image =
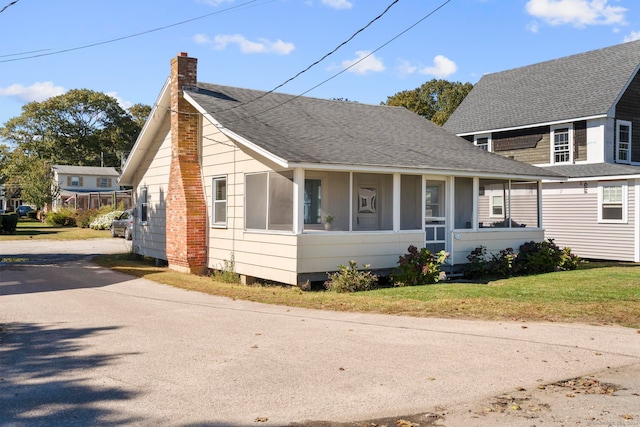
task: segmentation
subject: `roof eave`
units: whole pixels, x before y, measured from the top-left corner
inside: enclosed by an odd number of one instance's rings
[[[543,126],[552,126],[565,123],[586,120],[591,120],[612,117],[611,109],[605,113],[596,115],[572,118],[538,123],[534,123],[525,125],[491,129],[480,129],[472,131],[461,132],[455,134],[461,137],[473,135],[509,131],[524,129],[528,129]]]

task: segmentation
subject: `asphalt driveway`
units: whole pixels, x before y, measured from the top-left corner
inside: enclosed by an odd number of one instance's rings
[[[425,413],[436,414],[422,425],[496,425],[476,416],[469,405],[512,391],[539,390],[560,380],[600,373],[640,372],[640,333],[628,328],[572,324],[466,321],[333,312],[265,305],[191,292],[124,275],[93,265],[85,254],[126,251],[126,243],[119,238],[74,243],[6,242],[0,244],[0,398],[0,426],[55,425],[139,425],[230,426],[285,425],[293,423],[321,424],[320,420],[342,422]],[[624,410],[628,402],[639,402],[632,394],[615,415],[622,425],[640,425],[640,405]]]

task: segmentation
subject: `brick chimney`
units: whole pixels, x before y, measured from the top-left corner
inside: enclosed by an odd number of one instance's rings
[[[188,101],[183,98],[183,87],[197,85],[197,58],[191,58],[184,52],[171,60],[171,139],[172,143],[169,182],[166,201],[166,250],[169,267],[175,270],[199,274],[207,270],[207,209],[199,157],[199,114]]]

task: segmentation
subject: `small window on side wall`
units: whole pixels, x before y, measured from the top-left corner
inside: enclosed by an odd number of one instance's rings
[[[616,124],[616,162],[621,163],[630,163],[631,159],[631,143],[632,127],[631,122],[619,120]]]
[[[611,183],[600,183],[598,189],[598,199],[599,203],[598,210],[598,221],[604,223],[627,223],[627,182],[613,182]]]
[[[212,222],[214,226],[225,226],[227,222],[227,177],[214,177],[212,186],[213,190],[212,214],[213,218]]]
[[[140,222],[145,223],[148,221],[148,187],[145,186],[140,189],[139,205],[140,213]]]

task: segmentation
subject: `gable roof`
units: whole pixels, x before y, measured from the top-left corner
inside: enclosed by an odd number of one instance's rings
[[[405,108],[329,100],[260,91],[203,83],[198,83],[197,88],[185,88],[185,97],[202,113],[232,139],[239,136],[275,158],[283,167],[336,166],[348,166],[355,169],[362,168],[417,169],[438,172],[461,172],[469,174],[491,174],[496,176],[539,177],[552,175],[554,173],[482,150]]]
[[[86,175],[87,176],[114,176],[116,177],[120,175],[114,167],[105,167],[83,166],[59,165],[53,165],[52,168],[60,174]]]
[[[604,116],[610,111],[637,71],[640,63],[640,40],[627,43],[483,76],[443,126],[457,134],[465,134],[531,126],[537,124],[564,121],[581,118]]]

